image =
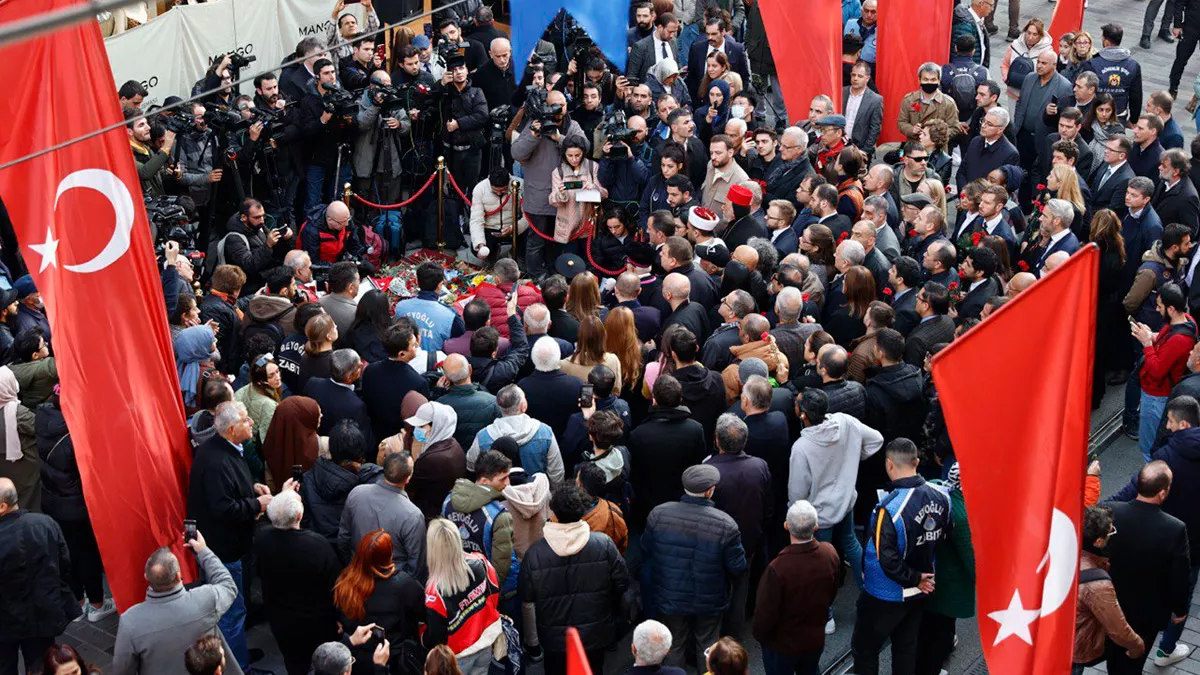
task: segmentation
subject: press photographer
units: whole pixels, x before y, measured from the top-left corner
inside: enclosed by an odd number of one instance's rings
[[[452,56],[447,61],[448,69],[440,87],[441,95],[438,111],[444,123],[443,144],[446,154],[448,168],[461,190],[475,183],[480,173],[483,149],[487,146],[484,132],[489,122],[487,103],[482,91],[470,85],[466,59],[461,56]],[[447,223],[443,230],[445,243],[448,247],[456,249],[463,245],[462,230],[457,224]]]
[[[610,201],[637,204],[650,177],[650,163],[653,159],[652,152],[646,143],[647,131],[645,121],[640,117],[635,116],[626,120],[623,112],[619,111],[608,116],[605,123],[597,130],[604,143],[600,146],[599,181],[608,188]]]
[[[189,128],[179,136],[175,149],[175,153],[178,180],[192,199],[203,219],[207,219],[208,205],[216,196],[216,185],[222,180],[224,173],[218,155],[219,138],[209,126],[209,112],[203,104],[193,101],[188,109],[191,117],[184,117],[181,121],[189,123]]]
[[[176,140],[176,134],[169,129],[165,129],[162,148],[157,150],[151,146],[151,125],[147,118],[133,119],[141,114],[139,110],[126,108],[124,112],[131,147],[137,168],[143,193],[149,196],[161,196],[166,194],[163,183],[164,177],[170,170],[168,165]]]
[[[301,158],[305,165],[306,196],[304,212],[307,214],[322,203],[331,201],[341,185],[351,179],[351,164],[343,155],[353,137],[353,116],[358,113],[357,98],[337,85],[334,63],[326,59],[320,59],[313,64],[319,78],[309,83],[305,96],[300,100],[298,113],[299,137]]]
[[[256,114],[261,117],[273,113],[276,119],[267,123],[266,135],[269,140],[262,150],[261,156],[257,158],[255,182],[252,186],[251,196],[268,196],[268,211],[277,218],[285,222],[291,222],[301,174],[298,138],[299,126],[293,123],[297,115],[295,108],[281,93],[279,80],[274,73],[268,72],[259,75],[254,79],[255,93],[254,99]],[[265,191],[258,188],[260,179],[265,186]]]
[[[385,71],[379,70],[373,73],[368,87],[364,90],[359,103],[360,110],[356,118],[358,133],[354,144],[353,157],[354,183],[356,191],[379,203],[392,204],[399,200],[402,168],[401,163],[403,138],[410,134],[412,126],[406,106],[408,96],[404,91],[392,86],[392,79]],[[414,52],[412,59],[417,60]]]
[[[578,123],[566,116],[566,96],[560,91],[546,91],[536,86],[526,89],[525,118],[528,122],[521,130],[512,147],[512,157],[524,168],[524,210],[534,227],[543,235],[553,236],[557,210],[549,201],[553,172],[562,161],[562,144],[565,138],[576,137],[586,145],[587,141]],[[556,259],[560,246],[534,234],[527,238],[526,266],[531,278],[539,278],[546,273],[546,259]]]
[[[337,0],[331,15],[334,23],[328,27],[325,39],[325,45],[328,49],[327,57],[337,66],[341,60],[350,60],[355,47],[350,45],[335,46],[342,42],[351,40],[359,33],[372,33],[379,28],[379,19],[373,7],[372,0],[361,0],[366,20],[366,29],[360,29],[357,17],[352,13],[343,11],[347,3],[346,0]]]
[[[476,256],[486,260],[491,265],[501,257],[501,246],[512,243],[513,207],[511,200],[518,197],[511,193],[512,176],[502,168],[495,168],[490,173],[488,178],[478,182],[474,187],[471,194],[470,231],[473,250]],[[520,246],[520,240],[525,238],[528,226],[523,217],[518,225],[518,249]],[[509,255],[515,259],[519,253],[515,250]]]
[[[571,116],[580,126],[585,136],[594,147],[592,142],[596,137],[596,132],[604,118],[605,112],[601,102],[601,95],[600,86],[591,81],[583,83],[580,104],[572,111]]]
[[[263,204],[256,199],[248,198],[241,203],[239,209],[226,223],[226,235],[215,245],[216,265],[230,264],[238,266],[247,275],[246,288],[257,289],[264,284],[264,272],[281,264],[285,254],[294,246],[294,232],[287,226],[268,227],[266,214]]]
[[[354,39],[353,46],[352,58],[342,59],[339,63],[339,80],[344,88],[353,92],[358,92],[367,86],[371,73],[383,67],[383,60],[376,50],[376,40],[374,36],[368,36]]]
[[[462,53],[465,57],[468,71],[473,73],[481,67],[487,60],[487,49],[480,43],[473,39],[463,37],[458,19],[449,18],[439,22],[438,31],[441,38],[438,45],[439,61],[444,68],[450,69],[449,53],[454,52]]]

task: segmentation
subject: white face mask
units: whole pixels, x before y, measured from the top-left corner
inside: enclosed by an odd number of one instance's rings
[[[733,105],[730,109],[730,114],[732,118],[737,119],[744,119],[745,109],[743,105]]]

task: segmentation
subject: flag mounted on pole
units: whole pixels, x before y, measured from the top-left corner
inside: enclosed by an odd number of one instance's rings
[[[1085,7],[1085,0],[1058,0],[1053,12],[1052,18],[1048,28],[1048,33],[1051,37],[1053,48],[1057,50],[1059,40],[1064,34],[1078,32],[1082,26]]]
[[[1091,243],[944,350],[933,360],[933,375],[959,468],[976,560],[978,620],[983,648],[990,672],[1053,675],[1069,672],[1075,631],[1075,602],[1083,487],[1090,422],[1092,365],[1096,320],[1099,250]]]
[[[758,0],[784,99],[785,108],[789,111],[807,111],[812,98],[820,94],[831,95],[836,112],[842,109],[841,91],[848,83],[842,83],[842,8],[840,0],[808,0],[803,11],[797,11],[789,0]],[[792,119],[802,119],[808,115],[792,113]]]
[[[165,311],[162,285],[127,131],[121,127],[0,170],[0,194],[10,214],[23,256],[45,301],[62,389],[62,407],[75,447],[89,513],[114,598],[122,611],[145,597],[144,563],[157,547],[172,546],[183,560],[181,543],[190,453]],[[8,79],[8,90],[0,103],[0,164],[83,136],[123,120],[98,23],[89,20],[40,37],[0,48],[0,59],[21,64]],[[21,0],[0,3],[0,25],[79,4],[77,0]]]

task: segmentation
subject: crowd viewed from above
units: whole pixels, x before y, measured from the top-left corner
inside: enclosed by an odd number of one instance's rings
[[[950,55],[919,67],[897,120],[886,120],[874,80],[878,0],[844,0],[844,90],[814,97],[808,111],[786,111],[758,5],[747,0],[637,0],[631,4],[626,69],[617,71],[570,18],[560,14],[525,65],[490,8],[475,0],[435,14],[426,34],[400,29],[385,50],[372,2],[363,0],[364,24],[338,0],[328,35],[300,40],[293,65],[253,77],[253,93],[232,86],[249,65],[221,54],[181,107],[155,112],[137,81],[118,89],[158,251],[164,299],[193,454],[182,536],[200,579],[184,586],[188,564],[166,547],[148,555],[145,600],[120,615],[111,673],[262,674],[246,627],[266,622],[289,675],[516,675],[537,662],[548,675],[567,673],[567,627],[575,627],[594,674],[613,671],[615,645],[631,633],[634,674],[814,675],[839,618],[853,623],[853,672],[874,675],[887,642],[894,674],[944,674],[960,621],[975,617],[975,565],[959,470],[931,372],[931,358],[1091,243],[1100,253],[1092,408],[1111,384],[1125,386],[1123,432],[1136,439],[1146,464],[1114,498],[1099,504],[1100,462],[1088,465],[1073,670],[1105,662],[1110,673],[1140,673],[1146,660],[1170,666],[1191,653],[1180,639],[1200,567],[1200,339],[1193,313],[1200,304],[1197,141],[1173,117],[1182,73],[1200,38],[1200,5],[1168,1],[1158,38],[1180,43],[1168,90],[1147,92],[1120,25],[1054,37],[1009,0],[1008,46],[993,44],[995,0],[957,2]],[[51,327],[34,281],[6,246],[0,274],[0,391],[6,449],[0,485],[0,675],[100,673],[60,638],[72,622],[98,622],[114,613],[61,400]],[[462,299],[448,291],[465,260],[490,276]],[[408,260],[413,289],[399,294],[380,271]],[[834,617],[833,601],[845,584],[858,589],[853,617]],[[446,158],[445,203],[429,187],[438,156]],[[1151,0],[1141,41],[1147,49],[1162,0]],[[889,124],[905,141],[880,141]],[[412,259],[415,248],[447,250]]]

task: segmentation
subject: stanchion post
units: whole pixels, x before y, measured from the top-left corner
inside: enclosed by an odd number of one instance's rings
[[[515,261],[518,256],[518,232],[521,215],[521,211],[519,195],[521,183],[514,179],[510,186],[510,198],[512,206],[512,257]]]
[[[445,247],[444,236],[444,228],[445,170],[445,156],[438,156],[436,165],[437,179],[437,208],[438,242],[437,244],[439,252],[444,252]]]
[[[350,182],[345,182],[343,188],[343,201],[349,206],[351,197],[353,196],[352,187]]]

